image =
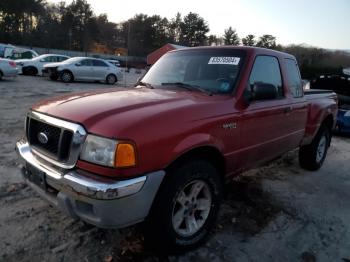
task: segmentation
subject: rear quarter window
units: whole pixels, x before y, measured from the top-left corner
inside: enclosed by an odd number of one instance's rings
[[[93,60],[93,66],[100,67],[108,67],[108,66],[105,62],[98,60]]]
[[[292,94],[294,98],[302,97],[303,95],[303,88],[299,70],[298,66],[295,60],[287,58],[286,57],[285,62],[287,73],[286,80],[288,87]]]

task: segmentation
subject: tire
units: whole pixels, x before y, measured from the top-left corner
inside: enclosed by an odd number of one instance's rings
[[[72,82],[74,78],[72,73],[68,71],[63,71],[60,76],[60,78],[64,83],[68,83]]]
[[[318,170],[322,165],[326,157],[331,137],[330,129],[326,125],[321,125],[321,126],[318,132],[310,145],[300,147],[299,152],[299,162],[301,167],[307,170],[314,171]]]
[[[204,160],[192,160],[186,162],[169,172],[158,193],[149,216],[146,221],[145,234],[146,244],[151,248],[162,253],[178,253],[195,247],[201,244],[206,238],[210,232],[214,224],[219,208],[223,189],[222,182],[217,169],[210,163]]]
[[[36,67],[30,66],[29,67],[25,67],[21,70],[23,70],[23,74],[26,75],[34,76],[38,74],[38,69]]]
[[[117,78],[114,74],[111,74],[107,75],[106,79],[106,83],[110,85],[112,85],[116,83],[117,82]]]

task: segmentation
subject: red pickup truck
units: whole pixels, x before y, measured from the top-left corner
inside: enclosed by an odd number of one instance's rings
[[[219,207],[225,181],[245,170],[265,163],[292,149],[299,148],[300,165],[307,170],[317,170],[323,164],[331,139],[331,131],[334,126],[337,112],[337,98],[333,92],[312,90],[304,95],[299,70],[295,58],[289,54],[265,49],[242,47],[199,47],[179,50],[167,53],[157,62],[133,88],[120,88],[74,94],[44,101],[33,106],[26,116],[25,137],[17,142],[16,149],[23,161],[22,173],[28,184],[53,204],[71,216],[103,228],[118,228],[145,221],[145,236],[165,250],[180,250],[195,246],[204,240],[214,223]]]

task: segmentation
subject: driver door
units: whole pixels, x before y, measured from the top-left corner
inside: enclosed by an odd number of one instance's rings
[[[274,158],[291,149],[288,140],[290,135],[294,130],[292,125],[289,120],[290,114],[290,110],[289,100],[285,95],[280,66],[278,58],[264,55],[256,57],[247,87],[249,89],[256,83],[272,84],[278,89],[278,95],[275,99],[267,100],[252,101],[248,107],[242,113],[242,143],[243,147],[240,156],[240,160],[243,169],[257,166],[266,161]]]

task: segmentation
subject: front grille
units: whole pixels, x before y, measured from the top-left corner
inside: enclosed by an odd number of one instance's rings
[[[27,127],[26,129],[29,142],[33,147],[43,153],[48,155],[53,158],[60,161],[66,161],[69,157],[70,146],[72,140],[73,134],[70,130],[66,130],[62,128],[54,126],[44,122],[42,122],[33,118],[27,118]],[[44,134],[48,141],[41,141],[39,138],[40,134]]]

